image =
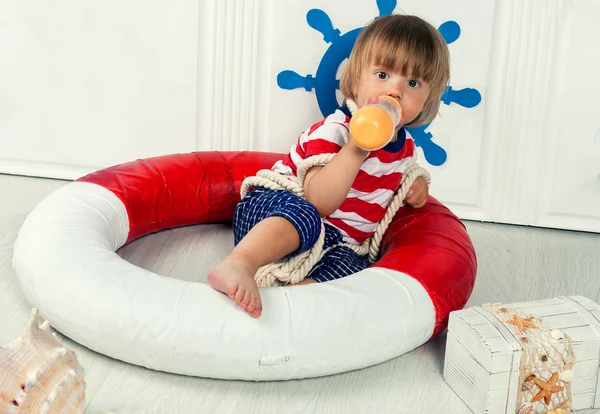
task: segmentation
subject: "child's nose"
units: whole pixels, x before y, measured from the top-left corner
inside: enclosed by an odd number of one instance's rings
[[[402,85],[401,83],[397,83],[393,85],[388,93],[388,95],[396,99],[401,100],[403,95],[403,90]]]

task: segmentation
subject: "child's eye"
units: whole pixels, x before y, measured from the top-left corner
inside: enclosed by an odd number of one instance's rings
[[[411,88],[416,88],[421,85],[420,84],[419,81],[418,81],[414,79],[410,79],[407,81],[407,85]]]
[[[376,74],[376,76],[380,79],[384,80],[389,78],[389,76],[387,72],[383,71],[377,71]]]

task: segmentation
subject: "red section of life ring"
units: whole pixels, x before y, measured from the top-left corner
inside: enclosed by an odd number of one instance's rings
[[[112,192],[123,202],[128,214],[130,225],[128,242],[147,234],[170,228],[188,225],[231,221],[235,206],[238,201],[241,184],[246,177],[254,175],[259,169],[268,169],[278,160],[282,158],[282,154],[254,152],[218,152],[214,151],[170,155],[140,160],[112,167],[89,174],[76,181],[93,183],[104,187]],[[381,257],[373,266],[396,270],[417,279],[429,294],[436,311],[436,322],[432,337],[447,326],[449,312],[463,307],[471,294],[475,281],[477,262],[473,246],[464,226],[456,216],[431,196],[427,205],[420,209],[404,207],[399,210],[383,238],[381,246]]]

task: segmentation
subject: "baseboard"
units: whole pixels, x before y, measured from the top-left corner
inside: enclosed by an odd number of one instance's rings
[[[0,158],[0,173],[5,174],[66,180],[74,180],[101,168],[96,167],[37,161],[16,159],[4,158]]]

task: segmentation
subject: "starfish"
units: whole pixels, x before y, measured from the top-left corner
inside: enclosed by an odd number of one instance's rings
[[[541,389],[533,398],[530,402],[535,402],[543,398],[546,405],[550,403],[551,399],[551,395],[556,392],[562,391],[564,387],[555,385],[558,379],[558,372],[555,372],[548,381],[545,382],[537,378],[533,378],[534,383]]]
[[[512,324],[518,327],[520,333],[524,331],[526,327],[533,328],[537,328],[535,327],[537,326],[530,322],[533,318],[531,317],[523,319],[519,318],[516,314],[513,314],[513,319],[509,320],[506,321],[506,323]]]

